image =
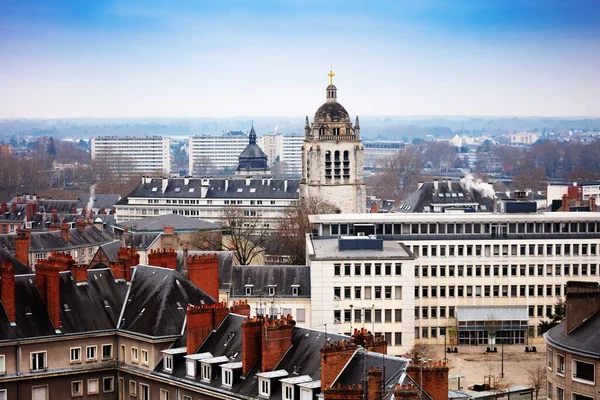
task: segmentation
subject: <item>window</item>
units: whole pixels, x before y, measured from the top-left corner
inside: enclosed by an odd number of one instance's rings
[[[396,286],[394,287],[395,291],[395,299],[402,299],[402,287],[400,286]]]
[[[379,323],[382,322],[381,317],[381,309],[375,309],[375,322]]]
[[[134,347],[132,347],[131,350],[131,362],[133,363],[137,363],[139,362],[138,355],[138,349]]]
[[[385,286],[385,299],[391,299],[392,297],[392,286]]]
[[[149,400],[150,398],[149,386],[144,384],[140,384],[140,400]]]
[[[299,322],[305,322],[305,309],[303,308],[299,308],[297,309],[296,310],[296,321]]]
[[[351,287],[349,286],[345,287],[344,288],[344,298],[347,299],[351,299]]]
[[[275,291],[276,287],[274,286],[269,286],[268,289],[268,294],[269,296],[273,296],[275,295]]]
[[[293,400],[294,396],[293,395],[294,393],[293,386],[288,385],[284,384],[283,387],[284,391],[283,389],[283,399],[286,400]]]
[[[548,400],[551,400],[553,396],[551,395],[553,394],[552,389],[552,384],[549,380],[547,383],[547,396]]]
[[[390,309],[386,309],[384,313],[385,321],[386,322],[392,322],[392,310]]]
[[[31,357],[30,362],[30,369],[33,371],[40,370],[44,370],[46,367],[46,351],[41,351],[43,352],[34,352],[30,353]]]
[[[188,359],[187,361],[186,359],[186,376],[192,377],[193,379],[196,375],[196,360],[192,359]]]
[[[582,383],[594,384],[595,378],[594,364],[576,360],[573,360],[573,380],[583,381]]]
[[[103,380],[103,392],[105,393],[110,392],[114,392],[114,377],[104,377]]]
[[[149,364],[148,350],[143,349],[141,350],[142,360],[142,365],[144,365],[148,366]]]
[[[334,264],[334,275],[336,276],[340,276],[341,274],[341,264]]]
[[[557,354],[557,374],[564,376],[565,368],[565,356],[560,354]]]
[[[547,350],[547,356],[546,354],[547,360],[547,365],[549,369],[552,369],[553,363],[553,351],[550,349]]]
[[[137,396],[137,383],[134,381],[130,381],[129,384],[129,390],[130,396]]]
[[[359,286],[355,286],[354,289],[354,298],[357,299],[361,299],[361,287]]]
[[[75,347],[70,349],[70,362],[73,363],[77,363],[81,362],[81,347]]]
[[[169,354],[165,354],[164,359],[164,370],[168,372],[172,372],[173,368],[173,356]]]
[[[99,389],[98,384],[99,384],[98,379],[89,379],[87,382],[87,394],[89,395],[93,394],[97,394],[99,393]]]
[[[168,391],[164,389],[160,389],[160,400],[169,400],[169,393]]]
[[[5,357],[4,355],[0,355],[0,375],[4,375],[6,372]],[[1,396],[0,399],[1,400]]]
[[[97,358],[97,346],[87,346],[86,349],[86,361],[95,361]]]
[[[380,286],[376,286],[375,289],[375,299],[381,299],[381,288]]]
[[[259,395],[262,396],[269,397],[270,395],[270,381],[269,379],[259,378]]]
[[[232,385],[232,370],[227,369],[223,369],[222,380],[222,384],[225,386],[231,387]]]
[[[79,380],[80,381],[72,381],[71,384],[71,395],[72,397],[83,396],[83,381]]]
[[[564,389],[559,387],[556,387],[556,400],[564,400]]]
[[[334,323],[341,323],[341,311],[339,310],[334,310]]]
[[[351,264],[344,264],[344,272],[345,276],[351,276]]]
[[[341,287],[334,287],[334,300],[340,300],[341,298]]]
[[[48,400],[48,386],[46,385],[44,386],[38,386],[32,387],[32,397],[30,397],[34,400]]]
[[[395,275],[400,276],[402,275],[402,264],[400,263],[396,263],[395,266]]]
[[[402,310],[400,309],[396,309],[394,310],[395,316],[395,322],[402,322]]]
[[[113,358],[112,350],[113,348],[112,344],[106,344],[102,345],[102,359],[104,360]]]

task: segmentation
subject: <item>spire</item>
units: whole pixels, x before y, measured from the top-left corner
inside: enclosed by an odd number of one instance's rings
[[[308,116],[306,116],[305,125],[305,135],[307,138],[310,134],[311,130],[309,122]]]
[[[360,139],[360,131],[359,118],[357,115],[356,118],[354,128],[354,134],[356,137],[356,139]]]
[[[359,118],[360,117],[356,116],[355,124],[355,128],[360,128],[359,122]]]
[[[254,131],[253,125],[249,134],[249,144],[251,144],[255,145],[256,143],[256,138],[257,140],[255,129]]]

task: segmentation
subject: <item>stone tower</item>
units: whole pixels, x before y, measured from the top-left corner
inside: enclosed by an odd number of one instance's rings
[[[366,205],[366,191],[364,179],[364,152],[360,137],[360,130],[358,116],[353,127],[348,111],[337,101],[337,89],[332,83],[333,74],[330,70],[330,84],[326,89],[326,102],[316,111],[312,125],[306,117],[302,165],[302,176],[300,184],[300,193],[302,197],[317,197],[337,205],[340,213],[364,213]]]

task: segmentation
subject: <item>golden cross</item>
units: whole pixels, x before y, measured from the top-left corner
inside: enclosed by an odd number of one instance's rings
[[[332,79],[335,75],[332,71],[331,69],[328,75],[330,79],[330,85],[332,85]]]

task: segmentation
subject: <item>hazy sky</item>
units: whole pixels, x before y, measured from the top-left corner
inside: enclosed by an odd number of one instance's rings
[[[251,1],[247,0],[179,1],[174,0],[102,1],[0,0],[0,117],[112,117],[135,116],[195,117],[311,115],[324,100],[329,68],[333,64],[338,97],[352,115],[475,115],[600,116],[600,1],[557,1],[551,0],[379,1],[295,0]]]

